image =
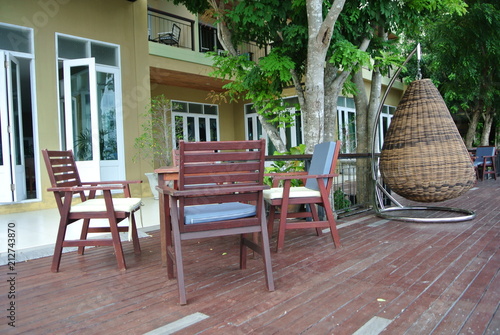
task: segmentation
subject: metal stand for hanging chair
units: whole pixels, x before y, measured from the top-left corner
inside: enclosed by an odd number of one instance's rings
[[[386,98],[395,80],[398,76],[402,68],[418,50],[418,45],[409,55],[405,61],[391,79],[384,94],[378,109],[373,130],[372,147],[371,153],[372,157],[371,165],[372,171],[372,179],[375,184],[375,204],[374,208],[377,216],[387,219],[420,223],[449,223],[460,222],[474,219],[476,215],[474,211],[464,209],[447,207],[427,206],[404,206],[395,199],[385,188],[379,180],[378,175],[378,159],[375,154],[375,147],[377,131],[379,124],[380,115]],[[457,216],[445,217],[419,217],[404,215],[404,211],[422,211],[447,212],[455,214]],[[387,198],[396,206],[386,207],[385,202]],[[420,77],[420,67],[418,76]]]

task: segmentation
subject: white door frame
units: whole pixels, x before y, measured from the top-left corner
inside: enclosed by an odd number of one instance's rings
[[[0,57],[5,65],[0,67],[0,119],[3,163],[0,166],[0,202],[16,202],[27,198],[24,147],[23,138],[22,111],[20,67],[16,57],[6,52],[0,51]],[[16,67],[15,78],[13,78],[12,68],[13,64]]]
[[[66,133],[66,148],[75,151],[74,134],[73,126],[74,122],[73,113],[75,106],[74,100],[72,96],[72,86],[71,69],[74,67],[88,67],[88,89],[90,113],[91,140],[92,146],[92,160],[81,160],[76,162],[82,181],[87,181],[100,180],[100,169],[99,162],[100,158],[99,149],[99,132],[94,130],[98,129],[97,108],[97,94],[96,73],[95,58],[85,58],[83,59],[64,60],[63,64],[64,90],[65,122],[66,126],[64,130]],[[88,98],[83,96],[85,100]]]
[[[121,180],[126,178],[125,173],[123,119],[123,114],[121,104],[121,80],[119,68],[96,65],[94,58],[83,58],[63,61],[64,92],[65,120],[66,127],[65,128],[66,149],[70,149],[75,150],[73,122],[74,113],[74,99],[71,94],[72,90],[71,68],[81,66],[88,68],[88,101],[90,109],[90,119],[92,150],[92,159],[84,161],[83,160],[77,161],[77,165],[82,181],[113,180]],[[115,109],[117,158],[116,160],[102,160],[101,156],[99,122],[100,122],[99,113],[103,103],[98,101],[98,93],[99,85],[107,83],[97,83],[97,73],[104,73],[112,75],[113,79],[113,91],[107,93],[111,94]],[[105,98],[111,98],[109,95]]]

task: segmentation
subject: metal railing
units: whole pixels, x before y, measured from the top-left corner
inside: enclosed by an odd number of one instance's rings
[[[338,176],[334,178],[334,182],[331,193],[331,201],[334,211],[339,215],[346,216],[363,211],[371,208],[373,203],[374,191],[373,189],[374,185],[371,179],[371,154],[340,154],[337,164],[336,172]],[[300,160],[305,161],[307,165],[313,155],[278,155],[276,156],[266,156],[266,161],[289,161]]]
[[[217,28],[200,23],[198,27],[194,26],[196,21],[148,7],[148,39],[154,42],[161,43],[158,37],[158,34],[172,31],[173,24],[179,26],[181,30],[178,47],[201,52],[215,51],[222,52],[222,47],[217,37]],[[238,46],[238,53],[241,55],[247,55],[249,60],[256,61],[267,54],[267,48],[258,47],[255,43],[245,43]],[[198,34],[200,44],[197,48],[195,44],[195,34]]]
[[[194,35],[195,21],[158,10],[150,8],[148,8],[148,39],[151,41],[159,42],[158,38],[158,34],[172,31],[173,23],[180,27],[180,34],[178,47],[190,49],[194,51],[195,50],[194,39],[195,41]]]

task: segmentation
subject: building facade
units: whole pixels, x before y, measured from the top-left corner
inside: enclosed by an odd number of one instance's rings
[[[185,8],[161,0],[26,0],[20,1],[0,0],[0,54],[5,64],[0,71],[0,214],[55,207],[52,194],[46,191],[49,181],[41,156],[41,149],[74,149],[83,180],[143,179],[145,183],[131,191],[138,196],[151,196],[144,173],[152,170],[149,162],[135,160],[134,140],[142,131],[141,124],[152,97],[162,94],[176,104],[170,116],[173,128],[172,142],[179,138],[201,141],[216,140],[239,140],[256,138],[264,135],[249,102],[227,103],[215,102],[209,98],[212,92],[221,92],[224,82],[210,77],[212,61],[205,52],[220,50],[216,27],[210,18],[189,13]],[[339,133],[348,151],[355,147],[355,110],[351,99],[347,97],[339,101]],[[301,142],[300,119],[296,126],[282,132],[291,147]],[[386,102],[385,125],[390,121],[392,108],[399,100],[403,87],[397,87]],[[256,60],[262,51],[248,44],[239,51]],[[289,99],[294,99],[291,91]]]

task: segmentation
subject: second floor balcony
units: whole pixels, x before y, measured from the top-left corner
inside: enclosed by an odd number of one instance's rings
[[[224,49],[218,38],[218,33],[217,28],[211,25],[193,20],[189,18],[183,17],[149,7],[148,10],[148,37],[149,41],[189,50],[200,53],[215,52],[222,53]],[[238,53],[248,55],[249,59],[255,61],[266,55],[266,48],[259,48],[256,44],[251,43],[238,45]]]

